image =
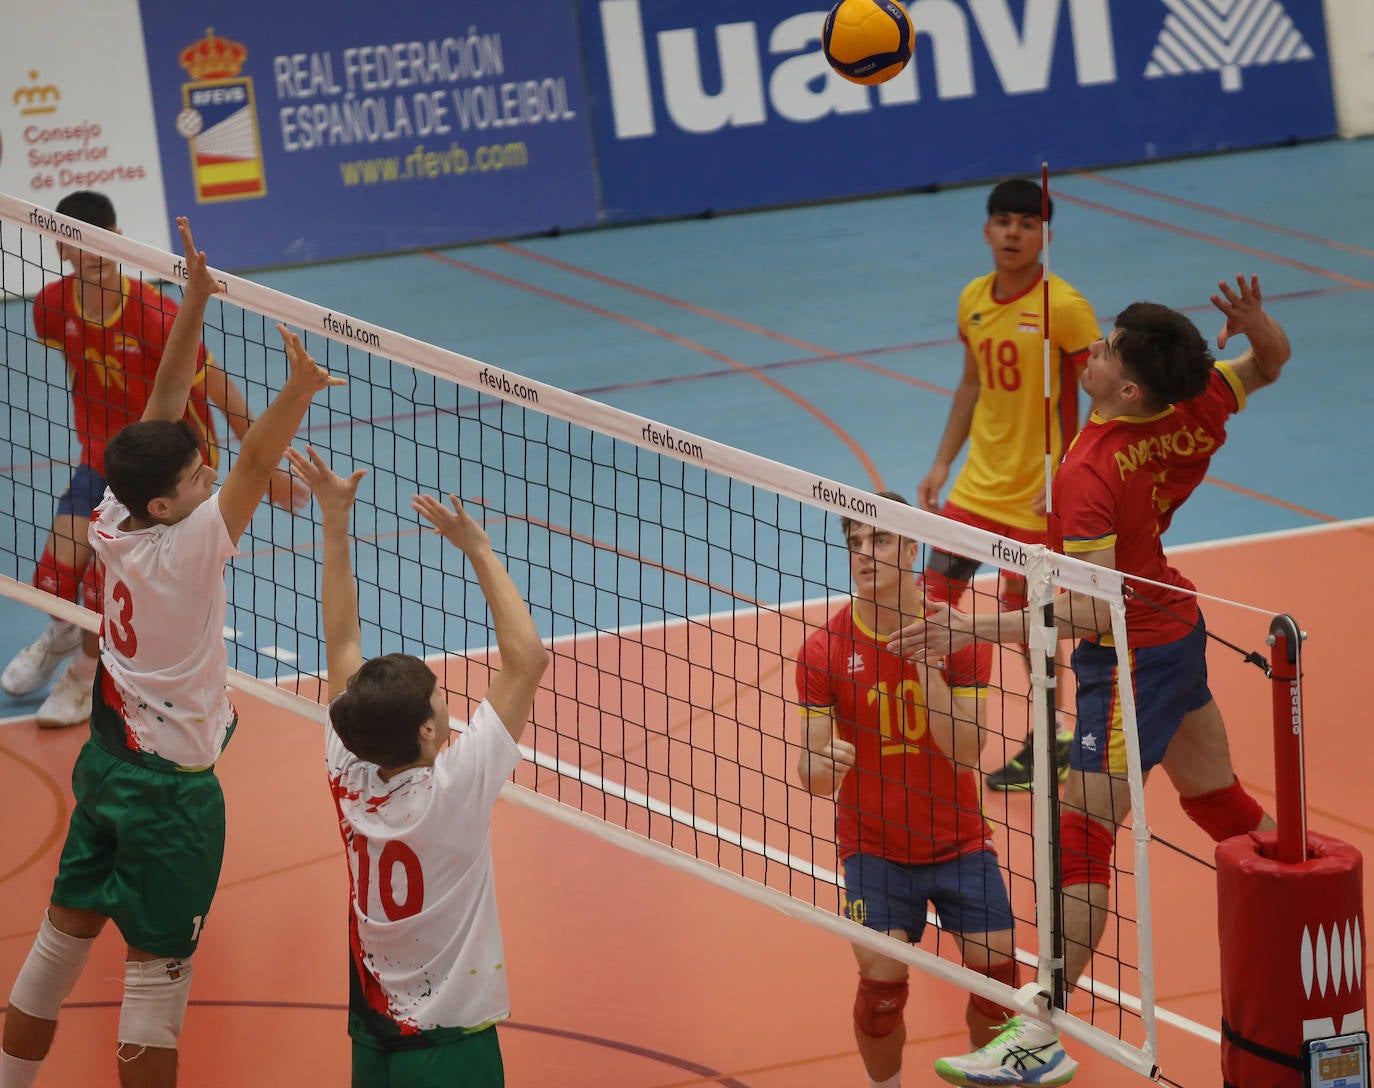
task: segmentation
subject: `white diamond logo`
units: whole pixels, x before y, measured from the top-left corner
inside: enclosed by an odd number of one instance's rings
[[[1242,68],[1311,60],[1315,56],[1279,0],[1163,0],[1168,12],[1144,74],[1147,79],[1220,71],[1223,92],[1236,92],[1242,89]]]

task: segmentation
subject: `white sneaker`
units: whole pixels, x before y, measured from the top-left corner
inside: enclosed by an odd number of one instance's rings
[[[49,729],[64,728],[88,723],[92,710],[92,677],[82,679],[75,666],[69,666],[62,674],[36,713],[36,721],[39,728]]]
[[[52,620],[34,643],[24,648],[9,662],[0,678],[0,687],[11,696],[21,696],[29,694],[44,686],[51,678],[63,661],[81,646],[83,632],[81,628],[67,621]]]
[[[969,1086],[1014,1085],[1056,1086],[1065,1084],[1073,1078],[1079,1064],[1064,1051],[1056,1033],[1038,1022],[1018,1016],[1008,1020],[1002,1032],[992,1041],[971,1054],[937,1060],[934,1068],[938,1076],[951,1084]]]

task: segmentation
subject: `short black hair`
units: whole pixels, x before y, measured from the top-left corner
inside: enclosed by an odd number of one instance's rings
[[[55,209],[58,213],[104,229],[113,229],[116,225],[116,216],[114,206],[110,198],[102,193],[86,190],[69,193],[61,199]]]
[[[1156,411],[1201,394],[1206,388],[1215,360],[1207,341],[1188,317],[1164,305],[1137,301],[1117,315],[1115,325],[1120,333],[1111,340],[1112,351],[1119,357],[1128,376],[1144,388],[1151,408]]]
[[[865,525],[872,524],[867,521],[842,515],[840,522],[840,526],[843,537],[847,543],[850,530],[856,524]],[[886,490],[877,493],[879,497],[885,498],[901,504],[911,506],[910,502],[901,494],[892,490]]]
[[[190,424],[183,419],[174,421],[160,420],[139,421],[126,426],[115,435],[106,448],[103,465],[106,482],[116,499],[136,517],[148,518],[148,505],[153,499],[169,495],[176,489],[178,477],[202,450],[200,439]]]
[[[416,762],[420,755],[419,730],[434,714],[431,700],[438,678],[422,659],[409,654],[391,653],[368,660],[350,679],[345,690],[330,703],[329,714],[333,728],[347,749],[359,758],[383,768],[399,767]]]
[[[987,201],[987,213],[990,218],[997,214],[1011,214],[1044,216],[1044,222],[1049,222],[1053,214],[1053,199],[1045,206],[1043,191],[1039,183],[1024,179],[1009,179],[999,183],[992,189]]]

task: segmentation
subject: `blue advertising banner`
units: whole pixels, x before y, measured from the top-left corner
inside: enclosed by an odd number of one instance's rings
[[[245,0],[220,8],[211,30],[199,5],[140,0],[154,111],[170,214],[191,214],[217,265],[231,269],[326,259],[590,225],[598,221],[596,180],[573,0],[528,0],[516,7],[464,0],[437,5],[402,2],[380,8],[314,0]]]
[[[771,205],[1034,172],[1047,160],[1054,171],[1331,135],[1335,124],[1321,0],[909,0],[916,45],[913,60],[897,77],[875,88],[850,84],[831,72],[819,48],[826,0],[589,0],[580,9],[606,217],[619,220]]]

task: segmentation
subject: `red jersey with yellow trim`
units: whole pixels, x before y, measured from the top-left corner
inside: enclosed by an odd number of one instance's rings
[[[917,664],[885,649],[885,639],[865,626],[847,604],[833,614],[826,626],[809,636],[800,655],[796,675],[801,712],[826,714],[834,719],[837,736],[856,747],[855,765],[843,780],[837,799],[837,842],[842,859],[860,852],[903,863],[924,864],[947,861],[992,846],[982,811],[975,768],[959,768],[935,745],[927,726],[926,701]],[[949,659],[954,696],[976,695],[987,679],[981,665],[990,666],[989,647],[967,648]],[[933,669],[930,682],[945,683]]]
[[[103,475],[103,455],[110,439],[123,427],[142,418],[170,330],[179,306],[151,285],[121,277],[121,305],[100,324],[83,318],[79,281],[71,275],[45,286],[33,303],[35,333],[45,345],[64,351],[73,395],[74,426],[82,448],[82,461]],[[217,464],[218,451],[204,386],[204,367],[209,357],[202,343],[198,350],[196,379],[191,389],[186,417],[203,440],[203,454],[208,464]]]
[[[971,422],[968,457],[948,498],[959,507],[1005,525],[1044,532],[1046,518],[1031,508],[1043,494],[1045,469],[1044,290],[1040,277],[1021,294],[1004,300],[994,296],[995,272],[972,281],[961,294],[958,309],[958,334],[975,356],[981,386]],[[1090,347],[1101,335],[1093,310],[1086,300],[1060,276],[1049,276],[1051,363],[1050,383],[1052,464],[1058,464],[1068,439],[1078,431],[1077,382],[1079,365]]]
[[[1159,645],[1182,637],[1197,620],[1197,602],[1192,583],[1168,563],[1160,540],[1174,513],[1205,477],[1212,456],[1225,443],[1227,419],[1245,406],[1245,393],[1239,378],[1227,363],[1216,364],[1204,393],[1149,417],[1119,417],[1106,421],[1094,414],[1070,448],[1055,483],[1055,508],[1062,512],[1065,551],[1070,554],[1090,552],[1114,545],[1118,571],[1178,588],[1172,591],[1137,583],[1127,605],[1127,625],[1133,646]],[[1177,615],[1171,616],[1150,605],[1151,599]]]

